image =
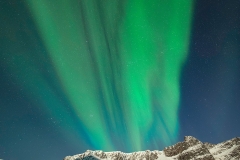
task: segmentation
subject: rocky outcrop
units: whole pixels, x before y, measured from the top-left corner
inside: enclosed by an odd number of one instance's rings
[[[199,159],[210,160],[214,160],[214,158],[209,151],[205,145],[201,142],[195,138],[190,136],[186,136],[183,142],[178,143],[175,145],[165,148],[164,151],[165,155],[168,157],[176,156],[176,159],[182,160],[193,159]]]
[[[197,139],[191,136],[186,136],[183,142],[180,142],[172,146],[167,147],[162,151],[154,150],[156,151],[142,151],[130,153],[124,153],[119,151],[111,152],[95,151],[87,150],[85,153],[72,156],[68,156],[63,159],[66,160],[240,160],[240,138],[235,138],[215,145],[210,143],[203,143]]]

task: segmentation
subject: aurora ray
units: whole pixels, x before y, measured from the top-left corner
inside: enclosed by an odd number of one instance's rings
[[[161,143],[166,146],[177,140],[179,127],[178,123],[179,89],[179,79],[182,66],[187,56],[191,23],[193,0],[187,0],[183,1],[175,0],[155,0],[150,2],[145,0],[139,1],[134,0],[124,1],[105,1],[85,0],[79,1],[75,0],[69,1],[62,0],[56,1],[41,0],[37,1],[26,0],[26,4],[29,4],[29,8],[32,13],[42,39],[48,51],[60,81],[68,99],[71,104],[80,123],[89,137],[86,143],[90,143],[95,149],[112,150],[117,148],[120,144],[130,151],[146,149],[147,147],[145,140],[149,141],[157,147]],[[63,110],[62,114],[67,116]]]

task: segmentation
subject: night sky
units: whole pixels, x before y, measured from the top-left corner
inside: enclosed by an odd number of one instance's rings
[[[0,159],[9,160],[34,159],[39,160],[46,159],[53,160],[62,159],[66,156],[84,152],[88,149],[108,151],[118,150],[128,152],[143,150],[161,150],[165,147],[183,140],[184,136],[189,135],[193,136],[204,142],[218,143],[236,137],[240,137],[240,0],[234,0],[139,0],[51,0],[0,0]]]

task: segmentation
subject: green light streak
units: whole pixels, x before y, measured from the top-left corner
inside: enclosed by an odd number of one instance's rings
[[[94,69],[91,65],[91,58],[86,43],[90,43],[84,39],[84,30],[81,18],[74,16],[81,14],[79,10],[80,6],[75,3],[63,0],[59,1],[51,1],[44,0],[40,1],[28,1],[37,23],[44,42],[49,52],[56,69],[57,69],[58,75],[63,85],[63,87],[68,96],[68,98],[74,107],[76,114],[79,115],[79,120],[81,121],[89,135],[91,142],[95,148],[99,148],[114,149],[107,137],[109,137],[106,131],[106,126],[102,119],[99,96],[97,90],[97,85],[96,78],[94,74]]]
[[[178,122],[179,88],[179,81],[182,64],[183,64],[186,58],[188,49],[190,29],[192,2],[191,0],[181,1],[177,0],[159,1],[138,1],[133,0],[128,2],[127,15],[123,31],[123,41],[124,43],[122,47],[124,51],[125,60],[124,71],[126,73],[125,82],[128,92],[125,98],[128,103],[127,105],[131,112],[128,121],[128,125],[131,142],[137,150],[139,150],[144,147],[141,145],[143,133],[147,131],[153,122],[157,120],[158,135],[157,139],[160,139],[168,144],[177,139],[179,126]],[[152,105],[153,98],[152,91],[155,95],[154,101],[157,101],[157,105],[153,110]],[[162,121],[153,115],[155,111],[159,111]]]
[[[178,121],[178,110],[180,93],[179,88],[179,81],[181,68],[187,56],[190,30],[193,0],[161,0],[145,1],[129,0],[125,5],[125,16],[121,25],[116,28],[116,18],[118,15],[118,2],[104,1],[104,8],[102,11],[99,7],[100,2],[91,0],[87,1],[67,1],[63,0],[55,1],[41,0],[37,1],[27,0],[29,6],[38,27],[39,32],[47,48],[60,80],[63,88],[81,123],[88,134],[92,145],[97,149],[113,150],[115,145],[109,137],[114,133],[123,134],[121,138],[126,137],[129,139],[124,139],[129,150],[140,150],[146,147],[142,137],[153,134],[155,142],[161,142],[167,145],[177,139],[179,126]],[[155,121],[157,125],[155,131],[150,130]],[[123,118],[117,113],[121,111],[125,114]],[[126,123],[126,128],[118,126],[123,123]],[[119,104],[122,108],[116,108]],[[119,63],[119,57],[122,61]],[[109,128],[112,129],[110,134]],[[114,89],[118,91],[113,92]]]

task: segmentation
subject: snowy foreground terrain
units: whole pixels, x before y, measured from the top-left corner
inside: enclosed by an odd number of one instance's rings
[[[240,138],[234,138],[230,140],[214,145],[209,143],[203,143],[195,138],[190,136],[186,136],[183,142],[180,142],[172,146],[166,148],[162,151],[154,150],[156,151],[142,151],[130,153],[124,153],[119,151],[109,152],[97,151],[93,151],[87,150],[85,153],[72,156],[68,156],[63,159],[66,160],[240,160]]]

